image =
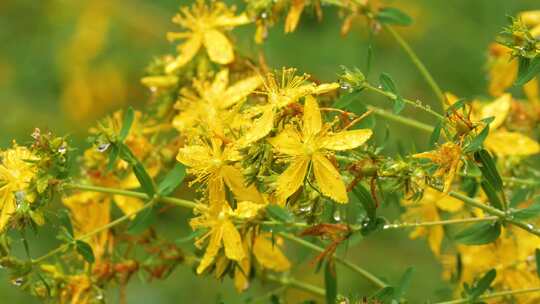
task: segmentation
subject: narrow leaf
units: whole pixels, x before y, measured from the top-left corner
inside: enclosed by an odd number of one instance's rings
[[[523,86],[533,78],[540,73],[540,57],[536,57],[538,58],[530,59],[524,58],[520,58],[518,76],[515,83],[516,86]]]
[[[155,208],[150,207],[143,210],[139,212],[133,220],[128,227],[128,233],[133,234],[139,234],[143,232],[155,222],[156,218],[156,213],[154,209]]]
[[[333,107],[337,109],[344,109],[348,106],[356,99],[360,96],[361,92],[361,90],[356,90],[351,93],[344,94],[339,97],[334,104]]]
[[[487,196],[491,205],[500,210],[504,209],[501,200],[496,191],[491,184],[485,180],[482,180],[481,184],[482,188]]]
[[[395,296],[396,300],[398,300],[402,298],[405,294],[405,292],[409,289],[414,271],[414,267],[408,267],[407,269],[401,278],[399,283],[395,291]]]
[[[389,24],[405,26],[411,25],[413,21],[411,17],[397,8],[388,7],[379,11],[376,17],[376,19],[382,23]]]
[[[535,249],[535,254],[536,266],[537,274],[540,278],[540,249],[536,248],[538,249]]]
[[[158,193],[163,196],[166,196],[175,191],[177,187],[181,184],[185,176],[186,171],[184,166],[181,164],[176,164],[174,168],[165,176],[158,186]]]
[[[119,134],[119,140],[122,142],[126,139],[128,135],[134,120],[135,114],[133,107],[129,107],[124,116],[122,127]]]
[[[377,207],[375,202],[371,195],[371,194],[362,184],[358,184],[354,189],[353,187],[352,193],[356,199],[356,201],[359,201],[362,205],[367,215],[370,220],[375,220],[376,218],[376,211]]]
[[[389,74],[383,73],[380,76],[379,80],[381,85],[384,90],[390,92],[394,94],[397,94],[397,89],[392,79]]]
[[[325,275],[324,279],[325,283],[326,299],[326,303],[329,304],[334,304],[336,303],[337,295],[337,279],[335,266],[334,262],[331,260],[326,262],[325,269]]]
[[[496,191],[502,191],[503,184],[500,176],[498,172],[494,161],[489,152],[488,153],[485,149],[481,149],[483,150],[478,151],[474,154],[475,160],[479,163],[479,167],[483,175],[489,183],[493,186]]]
[[[284,222],[291,222],[294,220],[294,216],[286,209],[274,204],[269,204],[266,208],[267,213],[273,218],[279,221]]]
[[[489,133],[489,125],[487,125],[477,136],[473,138],[473,139],[467,147],[465,147],[464,152],[466,153],[470,153],[475,152],[481,149],[485,140],[487,137]]]
[[[76,249],[79,254],[89,263],[94,263],[95,259],[95,257],[92,249],[90,245],[84,241],[78,240],[76,242]]]
[[[480,280],[478,280],[474,287],[471,290],[470,297],[474,300],[478,299],[481,295],[487,291],[496,277],[496,269],[492,269],[486,273]]]
[[[440,137],[442,128],[443,126],[443,121],[441,120],[436,124],[430,137],[429,143],[429,147],[433,148],[438,141]]]
[[[496,240],[500,236],[501,230],[501,225],[499,222],[493,223],[489,223],[480,223],[472,225],[458,233],[454,238],[458,242],[467,245],[481,245],[490,243]]]

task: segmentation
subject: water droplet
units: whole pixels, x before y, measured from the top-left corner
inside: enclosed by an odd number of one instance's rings
[[[340,222],[341,220],[341,215],[339,210],[336,210],[333,215],[333,219],[337,222]]]
[[[267,19],[268,17],[268,13],[267,12],[263,12],[260,14],[260,18],[263,19]]]
[[[382,85],[378,85],[377,88],[379,89],[383,89]]]
[[[22,278],[17,278],[15,279],[14,279],[11,281],[13,285],[17,286],[21,286],[24,282],[24,279]]]
[[[526,223],[527,228],[531,230],[534,230],[535,228],[533,224],[528,223],[527,225]]]
[[[97,148],[98,151],[100,152],[104,152],[109,148],[110,144],[111,143],[102,143],[104,144],[100,144]]]
[[[349,90],[353,87],[350,86],[352,85],[347,82],[342,82],[340,86],[341,89],[344,90]]]
[[[66,150],[67,152],[67,147],[64,145],[63,145],[58,148],[58,152],[61,154],[65,154]]]
[[[101,301],[104,299],[104,296],[102,292],[99,292],[96,296],[96,300]]]
[[[156,91],[158,90],[157,87],[153,86],[152,86],[150,87],[149,88],[152,93],[158,92]]]
[[[302,206],[299,210],[302,212],[310,212],[312,210],[312,206],[310,205],[305,205],[307,206]]]

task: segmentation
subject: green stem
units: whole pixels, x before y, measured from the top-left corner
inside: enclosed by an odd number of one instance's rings
[[[494,221],[500,218],[497,216],[487,216],[485,217],[472,218],[458,219],[447,220],[413,223],[404,223],[388,224],[384,226],[384,229],[397,229],[406,228],[425,227],[441,225],[448,225],[468,223],[488,221]]]
[[[82,236],[75,238],[73,242],[63,244],[55,249],[40,257],[32,260],[32,264],[37,264],[65,250],[75,242],[80,240],[83,241],[101,232],[109,229],[128,220],[140,212],[150,207],[156,203],[156,199],[151,199],[148,203],[136,211],[130,213],[118,218],[115,220],[105,225]]]
[[[392,27],[387,25],[383,25],[384,29],[391,34],[408,56],[417,68],[433,91],[440,102],[443,110],[446,103],[446,99],[440,87],[434,79],[430,72],[418,57],[414,51],[410,46],[403,38],[400,34],[395,31]]]
[[[540,292],[540,287],[536,287],[534,288],[529,288],[513,290],[494,292],[493,293],[484,295],[479,297],[477,300],[483,300],[497,298],[512,295],[522,294],[536,292]],[[453,304],[470,303],[471,299],[462,298],[464,299],[459,299],[434,303],[437,304]]]
[[[522,222],[517,220],[513,219],[510,213],[506,213],[496,208],[492,207],[474,199],[454,191],[450,191],[449,194],[451,196],[458,199],[471,206],[476,207],[490,214],[498,217],[504,222],[506,222],[518,227],[535,235],[540,236],[540,230],[535,228],[535,226],[531,224]]]
[[[69,184],[64,184],[64,188],[67,189],[81,190],[93,192],[106,193],[115,195],[128,196],[138,198],[145,200],[151,199],[147,194],[141,192],[119,189],[103,187],[90,185],[78,184],[71,183]],[[195,202],[187,200],[171,197],[158,197],[157,199],[158,201],[178,206],[193,209],[198,205]]]
[[[401,116],[377,107],[371,105],[367,105],[367,109],[373,111],[377,115],[390,120],[406,125],[413,127],[431,134],[435,128],[427,124],[420,122],[416,120]]]
[[[403,102],[409,105],[420,109],[430,114],[440,120],[444,120],[445,118],[444,116],[434,111],[429,107],[425,105],[418,101],[413,101],[409,99],[402,98]],[[397,100],[398,96],[392,93],[379,88],[372,85],[367,82],[363,84],[363,88],[375,92],[384,96],[392,100]]]
[[[374,285],[380,288],[387,287],[387,284],[382,281],[374,275],[362,268],[352,263],[347,260],[337,256],[333,257],[337,262],[346,267],[356,272],[365,278]],[[280,231],[279,235],[288,240],[310,249],[317,252],[321,253],[325,251],[325,249],[312,243],[301,238],[295,236],[289,233],[281,232]]]
[[[304,282],[295,279],[290,277],[280,277],[273,274],[269,274],[265,276],[269,280],[280,284],[284,286],[288,286],[311,293],[318,296],[325,297],[325,290],[317,286]]]

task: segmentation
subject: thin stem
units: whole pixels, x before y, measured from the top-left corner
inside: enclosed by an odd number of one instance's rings
[[[304,282],[298,280],[290,277],[281,277],[271,274],[265,275],[268,280],[287,286],[293,287],[297,289],[305,291],[318,296],[325,297],[325,290],[317,286]]]
[[[486,216],[484,217],[473,218],[457,219],[447,220],[435,221],[415,223],[403,223],[389,224],[384,226],[384,229],[395,229],[408,228],[423,227],[427,227],[441,225],[448,225],[468,223],[478,222],[491,221],[499,220],[499,216]]]
[[[384,288],[388,285],[382,281],[374,275],[362,268],[352,263],[347,260],[337,256],[333,257],[337,262],[350,269],[356,272],[365,278],[374,285],[380,288]],[[325,249],[312,243],[301,238],[295,236],[289,233],[281,232],[280,231],[279,235],[288,240],[310,249],[317,252],[321,253],[325,251]]]
[[[39,263],[65,250],[75,242],[80,240],[82,241],[87,239],[101,232],[109,229],[128,220],[140,212],[150,207],[155,204],[156,200],[152,198],[149,202],[139,209],[133,212],[124,215],[124,216],[120,217],[113,221],[90,232],[84,235],[74,239],[74,242],[66,243],[62,245],[42,256],[36,259],[31,260],[34,265],[35,264]]]
[[[454,191],[450,191],[449,195],[462,201],[467,204],[480,209],[492,215],[499,217],[503,221],[511,224],[531,233],[535,235],[540,236],[540,230],[536,229],[534,225],[516,220],[512,218],[511,213],[506,213],[496,208],[492,207],[474,199]]]
[[[496,298],[503,297],[511,295],[515,295],[536,292],[540,292],[540,287],[536,287],[534,288],[529,288],[513,290],[503,291],[490,293],[479,297],[477,300],[483,300]],[[471,299],[464,298],[463,299],[459,299],[448,301],[434,303],[437,304],[454,304],[469,303]]]
[[[120,189],[103,187],[90,185],[78,184],[71,183],[69,184],[64,184],[65,189],[69,189],[82,190],[94,192],[106,193],[118,195],[134,197],[146,200],[151,199],[147,194],[140,192]],[[178,206],[193,209],[198,205],[195,202],[187,200],[171,197],[158,197],[158,201]]]
[[[367,105],[367,109],[373,111],[374,114],[393,121],[406,125],[413,127],[431,134],[435,128],[429,125],[416,120],[401,116],[377,107],[371,105]]]
[[[439,100],[443,110],[447,101],[442,90],[426,67],[418,57],[414,51],[410,46],[403,38],[400,34],[395,31],[392,27],[387,25],[383,25],[384,29],[391,34],[405,52],[422,75],[435,94]]]
[[[419,102],[413,101],[408,99],[402,98],[403,102],[410,105],[420,109],[430,114],[440,120],[444,120],[445,118],[444,116],[434,111],[430,108],[424,105]],[[377,93],[385,96],[392,100],[395,100],[399,97],[394,94],[374,86],[366,82],[366,83],[363,84],[363,88]]]

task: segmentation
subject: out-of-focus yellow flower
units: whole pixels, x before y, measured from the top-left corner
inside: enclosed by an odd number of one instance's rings
[[[226,201],[210,201],[209,206],[205,205],[201,205],[196,211],[200,213],[198,217],[191,219],[190,224],[193,229],[210,229],[207,233],[197,240],[196,244],[199,248],[207,238],[210,238],[204,255],[197,269],[197,273],[200,274],[209,266],[213,263],[222,246],[224,247],[225,256],[229,259],[240,263],[246,256],[241,237],[233,222],[234,218],[241,219],[247,219],[252,217],[263,205],[257,204],[250,202],[238,202],[239,208],[233,211]]]
[[[488,92],[493,96],[497,97],[505,93],[507,89],[512,86],[517,76],[518,68],[518,64],[516,60],[512,60],[511,49],[498,43],[493,43],[489,46],[488,69],[488,75],[489,83]]]
[[[204,80],[194,80],[193,85],[194,91],[184,87],[181,91],[181,97],[175,107],[180,111],[173,121],[173,126],[181,132],[191,132],[197,126],[201,126],[205,132],[213,132],[221,136],[225,136],[224,127],[225,121],[230,125],[235,123],[236,112],[226,110],[241,102],[257,88],[261,85],[262,81],[261,77],[257,76],[253,76],[245,78],[229,86],[229,72],[227,68],[217,73],[212,83]]]
[[[75,237],[80,237],[97,229],[106,225],[110,222],[110,196],[99,193],[91,192],[81,192],[62,199],[63,204],[69,208],[74,226]],[[94,235],[87,240],[92,248],[97,261],[103,257],[107,250],[108,243],[111,236],[108,230],[104,230]]]
[[[18,204],[18,200],[23,200],[31,202],[35,199],[33,194],[28,190],[30,183],[37,173],[37,169],[33,162],[38,159],[29,149],[15,145],[13,148],[0,152],[0,232],[4,231],[12,215],[16,210]]]
[[[523,23],[529,27],[530,27],[530,32],[533,36],[538,38],[540,35],[540,10],[534,10],[532,11],[526,11],[519,14],[518,16],[522,21]]]
[[[421,200],[417,202],[410,200],[403,200],[401,204],[408,209],[401,217],[406,221],[416,222],[439,221],[441,219],[439,214],[440,210],[453,213],[460,211],[463,206],[463,202],[431,188],[427,187]],[[421,236],[426,236],[430,248],[435,255],[439,256],[440,254],[441,243],[444,235],[444,229],[440,224],[428,227],[424,226],[415,228],[410,234],[410,238],[415,239]]]
[[[208,183],[209,201],[223,201],[225,198],[225,184],[229,188],[238,200],[243,201],[251,201],[261,203],[265,201],[262,196],[257,190],[253,184],[247,188],[242,172],[233,164],[241,159],[240,155],[233,144],[224,144],[222,140],[216,137],[210,137],[210,144],[201,140],[194,144],[180,148],[177,156],[177,160],[188,167],[188,173],[195,175],[196,179],[191,183],[201,182]]]
[[[288,197],[301,187],[308,172],[308,168],[312,166],[317,184],[323,194],[340,203],[348,203],[348,198],[345,185],[339,173],[328,157],[333,155],[337,151],[341,151],[353,149],[365,143],[372,136],[372,131],[368,129],[351,130],[334,133],[330,131],[330,125],[323,125],[321,114],[318,104],[314,97],[308,95],[305,102],[303,120],[301,132],[291,125],[286,126],[283,131],[269,141],[276,151],[290,161],[290,166],[277,178],[277,198],[279,203],[284,204]]]
[[[293,103],[298,102],[300,98],[313,94],[322,94],[339,88],[339,83],[332,83],[317,85],[311,82],[306,81],[310,77],[305,74],[301,76],[295,75],[296,70],[291,68],[287,69],[283,68],[281,73],[281,77],[277,78],[273,73],[268,73],[264,83],[264,89],[260,93],[266,95],[268,104],[258,107],[253,107],[251,113],[254,116],[261,114],[259,118],[255,120],[252,127],[243,137],[240,141],[240,145],[246,145],[254,142],[268,135],[273,127],[274,123],[274,118],[277,111]]]
[[[223,32],[231,29],[237,26],[251,22],[245,13],[237,16],[234,15],[234,8],[230,8],[221,2],[214,2],[209,6],[202,0],[198,0],[191,8],[191,10],[186,7],[182,8],[181,12],[174,17],[172,21],[188,31],[182,32],[169,32],[167,35],[168,40],[172,41],[180,39],[186,39],[186,41],[177,47],[179,54],[174,61],[166,66],[166,72],[171,73],[189,62],[197,53],[202,46],[206,48],[208,56],[210,60],[219,64],[230,64],[234,59],[234,53],[232,44]]]
[[[287,33],[294,32],[297,26],[300,19],[300,17],[303,11],[306,4],[306,0],[292,0],[290,8],[285,21],[285,32]]]
[[[435,150],[427,152],[419,153],[412,156],[415,158],[425,158],[430,160],[439,167],[433,175],[434,177],[443,178],[443,192],[446,193],[450,191],[452,183],[454,179],[459,168],[461,157],[461,147],[457,144],[450,142],[445,143]]]
[[[72,276],[69,276],[65,288],[61,291],[60,296],[60,304],[85,304],[89,303],[93,300],[91,290],[92,284],[89,277],[85,275],[76,275]]]

